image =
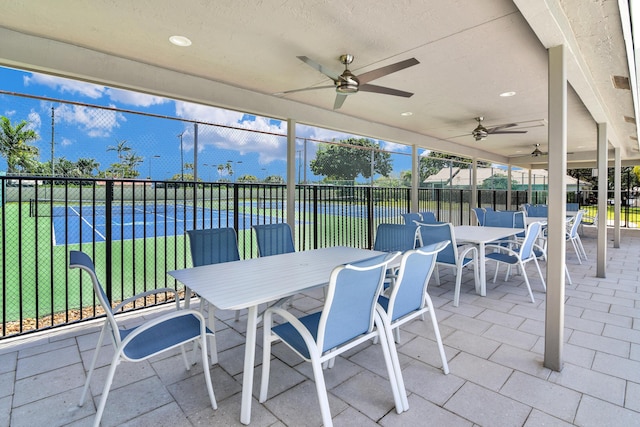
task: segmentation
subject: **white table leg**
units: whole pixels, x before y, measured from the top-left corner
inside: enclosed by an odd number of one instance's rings
[[[253,384],[256,342],[257,328],[257,318],[258,306],[251,306],[248,310],[247,329],[246,333],[245,354],[243,377],[241,409],[241,416],[240,420],[242,424],[248,425],[250,422]]]
[[[485,243],[480,243],[478,249],[479,264],[480,294],[482,296],[486,296],[486,272],[485,247]]]
[[[211,331],[214,332],[214,336],[209,336],[209,343],[210,361],[211,365],[218,363],[217,346],[215,332],[216,334],[215,323],[215,309],[213,305],[209,301],[208,317],[208,326]],[[204,304],[205,303],[202,298],[200,304]]]

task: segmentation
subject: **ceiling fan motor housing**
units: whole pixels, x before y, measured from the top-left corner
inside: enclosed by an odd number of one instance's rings
[[[350,70],[346,69],[336,82],[336,91],[339,93],[344,93],[348,94],[350,93],[354,93],[358,91],[359,81],[357,77],[352,74]]]

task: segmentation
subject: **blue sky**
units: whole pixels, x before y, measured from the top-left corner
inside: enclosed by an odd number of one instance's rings
[[[192,123],[141,116],[133,114],[51,102],[0,94],[0,115],[6,116],[15,124],[25,119],[41,138],[35,144],[40,150],[40,160],[44,162],[51,159],[52,128],[54,136],[54,157],[74,161],[82,157],[96,159],[102,171],[117,160],[117,153],[106,150],[123,139],[143,161],[139,168],[140,178],[167,179],[180,171],[181,154],[185,163],[194,163],[194,127]],[[0,90],[49,98],[191,120],[286,135],[286,122],[227,110],[153,96],[63,78],[0,67]],[[198,125],[198,173],[201,180],[217,179],[219,175],[217,166],[231,160],[236,177],[246,174],[254,175],[261,179],[269,175],[285,176],[286,164],[286,138],[253,132],[231,130],[227,128]],[[410,147],[378,140],[384,150],[391,150],[394,169],[392,175],[398,177],[401,171],[411,169]],[[297,124],[298,137],[327,141],[338,140],[354,136],[329,130]],[[311,142],[307,146],[307,161],[313,160],[317,145]],[[313,176],[307,167],[307,179],[314,182],[322,178]],[[51,108],[55,109],[55,124],[51,125]],[[6,161],[0,158],[0,170],[6,170]],[[297,150],[303,150],[304,145],[301,141]],[[182,134],[182,151],[180,145],[180,134]],[[305,175],[302,167],[299,174]]]

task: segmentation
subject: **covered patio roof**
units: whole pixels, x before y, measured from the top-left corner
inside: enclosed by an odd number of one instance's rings
[[[376,4],[375,8],[336,0],[313,3],[294,1],[283,5],[245,0],[229,2],[189,2],[178,5],[168,0],[145,0],[115,3],[105,0],[87,2],[34,0],[5,2],[0,20],[0,64],[252,113],[324,127],[506,164],[546,164],[546,156],[524,157],[539,143],[542,151],[549,151],[548,142],[548,65],[547,48],[563,44],[567,47],[568,113],[568,162],[595,162],[597,134],[596,123],[607,123],[609,147],[620,147],[623,164],[639,163],[636,73],[628,1],[613,2],[498,0],[479,2],[425,2],[407,1]],[[373,84],[413,93],[410,98],[365,92],[349,95],[341,109],[333,110],[335,94],[333,87],[282,94],[283,91],[334,84],[328,77],[295,57],[307,56],[331,75],[344,71],[338,56],[348,53],[356,57],[349,68],[357,75],[413,57],[421,63],[374,80]],[[520,134],[492,135],[479,142],[470,135],[482,115],[485,127],[516,123],[510,130],[527,130]],[[179,48],[168,42],[172,35],[187,36],[193,45]],[[505,92],[515,92],[515,96],[501,97]]]

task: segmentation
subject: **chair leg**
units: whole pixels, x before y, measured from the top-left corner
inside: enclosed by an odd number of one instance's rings
[[[109,326],[106,320],[101,331],[91,364],[88,372],[87,377],[82,393],[79,403],[79,406],[83,406],[89,386],[94,369],[96,364],[100,349],[102,345],[104,338],[106,330]]]
[[[391,325],[380,316],[376,321],[376,326],[378,330],[378,335],[380,336],[381,346],[387,367],[389,379],[396,408],[396,412],[399,414],[409,409],[408,400],[402,374],[396,347],[392,337]]]
[[[263,339],[263,354],[262,369],[260,393],[259,398],[259,402],[262,403],[267,400],[270,370],[271,348],[272,343],[271,330],[272,319],[270,314],[264,316]]]
[[[212,383],[210,371],[207,362],[208,357],[207,350],[207,346],[206,342],[207,336],[206,331],[203,324],[201,332],[200,342],[201,350],[201,354],[203,367],[207,389],[212,407],[215,411],[217,408],[217,404],[214,393]]]
[[[567,267],[565,263],[565,265],[564,267],[567,280],[568,284],[572,285],[572,280]]]
[[[497,278],[498,273],[500,264],[499,262],[496,262],[496,266],[494,276],[492,282],[495,283]]]
[[[314,381],[316,385],[316,389],[320,407],[324,426],[329,427],[333,427],[332,421],[326,387],[323,374],[322,364],[316,357],[311,360],[314,376]]]
[[[456,276],[456,281],[454,293],[454,307],[458,307],[459,303],[460,290],[461,284],[462,269],[461,266],[457,269]]]
[[[582,257],[586,260],[588,259],[587,256],[585,249],[581,241],[581,239],[578,235],[576,238],[576,239],[579,249],[580,247]]]
[[[526,285],[529,293],[530,298],[532,303],[535,303],[535,301],[531,288],[526,271],[524,270],[524,266],[520,261],[520,267],[521,267],[523,272],[523,276],[525,280]]]
[[[572,244],[577,257],[579,264],[582,264],[581,256],[579,252],[579,250],[574,239],[571,239],[571,242]]]
[[[430,297],[427,293],[425,296],[427,305],[428,306],[432,324],[437,343],[441,358],[443,366],[443,370],[444,374],[448,374],[449,372],[448,364],[442,341],[436,317],[434,308]]]
[[[546,293],[546,285],[543,274],[539,265],[537,258],[534,257],[533,260],[537,268],[543,287],[543,288]],[[566,264],[565,267],[566,269]]]
[[[116,351],[113,357],[103,389],[102,395],[97,409],[96,415],[94,419],[94,427],[99,427],[100,421],[103,414],[107,399],[113,379],[116,369],[120,361],[120,352]]]
[[[434,269],[435,278],[436,282],[436,285],[439,286],[441,285],[439,273],[439,267],[436,263],[436,265]]]

